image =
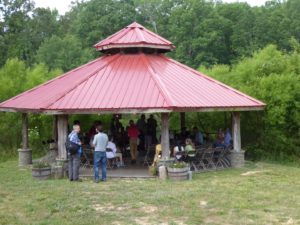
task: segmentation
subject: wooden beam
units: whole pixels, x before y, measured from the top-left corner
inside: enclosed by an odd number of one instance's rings
[[[65,145],[67,139],[68,131],[68,115],[58,115],[57,118],[57,124],[58,142],[58,159],[62,160],[66,160],[67,159],[67,155]]]
[[[191,108],[172,108],[174,107],[166,108],[157,108],[125,109],[84,109],[78,110],[80,109],[72,110],[74,109],[64,110],[58,110],[36,109],[32,109],[12,108],[0,108],[0,112],[19,112],[23,113],[42,114],[54,115],[77,114],[128,114],[151,113],[156,113],[179,112],[211,112],[228,111],[232,112],[233,111],[255,111],[264,110],[265,106],[258,107],[223,107]]]
[[[186,127],[186,119],[185,112],[180,112],[180,127],[182,131],[183,127]]]
[[[233,112],[233,125],[232,129],[233,133],[233,145],[234,151],[239,152],[241,151],[241,140],[240,123],[240,112]]]
[[[28,115],[26,113],[22,113],[22,148],[25,149],[23,150],[28,149],[29,145],[28,140]]]
[[[162,159],[169,159],[170,155],[170,151],[169,134],[169,113],[161,113],[161,141],[162,155]]]

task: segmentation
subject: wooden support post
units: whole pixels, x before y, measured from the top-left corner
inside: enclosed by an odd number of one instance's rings
[[[58,159],[61,160],[67,160],[67,155],[65,145],[67,139],[68,131],[68,115],[58,115],[57,118],[57,124],[58,142]]]
[[[24,149],[28,149],[29,146],[28,141],[28,117],[26,113],[23,113],[22,116],[22,148]]]
[[[32,153],[31,149],[29,149],[28,129],[28,115],[25,113],[23,113],[22,116],[22,148],[20,149],[18,149],[19,155],[19,166],[23,167],[32,164]]]
[[[186,121],[185,112],[180,112],[180,125],[181,131],[185,126],[186,128]]]
[[[161,141],[162,155],[162,159],[169,159],[170,155],[170,151],[169,134],[169,114],[167,113],[162,113],[161,116]]]
[[[233,134],[233,143],[234,151],[236,152],[240,152],[241,150],[241,140],[240,123],[240,112],[233,112],[233,128],[232,126]]]

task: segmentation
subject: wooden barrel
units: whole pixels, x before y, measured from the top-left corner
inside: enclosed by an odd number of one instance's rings
[[[187,180],[188,178],[189,167],[181,168],[173,168],[169,167],[167,168],[168,172],[168,176],[170,180],[176,180],[180,181],[183,180]]]
[[[36,179],[41,180],[45,180],[50,178],[51,174],[51,167],[47,167],[45,168],[32,168],[32,176]]]

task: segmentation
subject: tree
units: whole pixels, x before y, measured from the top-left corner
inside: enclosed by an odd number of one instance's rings
[[[81,42],[75,37],[70,35],[68,35],[63,38],[57,36],[53,36],[49,39],[48,39],[42,44],[37,52],[37,57],[36,55],[37,62],[41,63],[45,63],[50,69],[54,69],[58,68],[64,70],[62,71],[67,71],[89,61],[92,57],[91,50],[87,49],[83,49]]]
[[[221,81],[265,102],[267,104],[265,112],[255,113],[247,113],[247,118],[242,117],[242,121],[243,137],[251,137],[245,140],[248,148],[253,156],[258,157],[266,157],[279,160],[294,159],[300,156],[300,141],[299,143],[300,134],[300,65],[299,67],[300,56],[299,52],[295,51],[289,54],[279,51],[275,45],[270,45],[265,48],[257,52],[251,58],[246,58],[235,65],[231,68],[224,66],[214,66],[212,69],[206,70],[206,73]],[[299,46],[299,44],[294,43],[295,46]],[[262,149],[262,151],[257,150]]]
[[[25,62],[15,59],[9,59],[0,70],[0,102],[1,102],[22,92],[53,78],[63,72],[60,70],[55,70],[49,71],[47,67],[43,64],[38,64],[31,67],[26,66]],[[1,149],[8,149],[17,148],[19,147],[20,139],[21,121],[18,114],[6,113],[0,113],[0,130],[1,134],[0,145]],[[32,146],[38,150],[41,145],[41,140],[45,140],[48,136],[49,139],[51,130],[49,127],[51,118],[42,115],[32,116],[30,118],[30,132],[32,132],[30,139]]]

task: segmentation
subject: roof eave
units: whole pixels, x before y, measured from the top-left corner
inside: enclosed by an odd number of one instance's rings
[[[131,43],[129,44],[117,44],[101,45],[97,45],[93,46],[95,47],[97,51],[103,51],[111,49],[133,48],[147,48],[160,49],[167,50],[171,51],[175,49],[175,46],[173,45],[163,45],[155,44],[137,43]]]
[[[265,109],[265,104],[260,106],[240,106],[232,107],[234,106],[226,107],[167,107],[163,108],[159,107],[155,108],[156,107],[148,108],[123,108],[101,109],[36,109],[6,108],[4,107],[0,108],[0,111],[5,112],[14,112],[40,114],[58,115],[61,114],[112,114],[116,113],[121,114],[129,114],[148,113],[152,113],[175,112],[205,112],[238,111],[260,111]]]

